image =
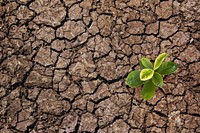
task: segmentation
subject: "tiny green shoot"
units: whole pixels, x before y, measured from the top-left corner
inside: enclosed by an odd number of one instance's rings
[[[175,72],[177,69],[177,64],[173,62],[169,61],[165,61],[164,63],[165,58],[169,55],[167,53],[163,53],[158,56],[153,65],[151,62],[148,58],[142,58],[139,63],[142,70],[135,70],[129,73],[125,81],[125,82],[129,87],[134,88],[139,87],[137,86],[143,85],[142,92],[142,98],[146,100],[150,100],[155,94],[156,87],[162,88],[163,84],[163,80],[164,76],[168,75]]]

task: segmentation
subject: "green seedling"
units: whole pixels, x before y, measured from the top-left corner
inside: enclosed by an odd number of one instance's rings
[[[175,62],[168,61],[164,62],[164,60],[168,55],[167,53],[163,53],[158,56],[153,65],[151,62],[148,58],[142,58],[139,63],[142,70],[136,70],[129,73],[125,81],[125,82],[129,87],[134,88],[139,87],[137,86],[143,85],[142,92],[142,98],[146,100],[150,100],[155,94],[155,91],[157,87],[162,88],[163,84],[163,77],[166,75],[168,75],[175,72],[177,68],[177,64],[173,63]]]

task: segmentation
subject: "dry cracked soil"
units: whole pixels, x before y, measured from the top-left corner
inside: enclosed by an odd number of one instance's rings
[[[0,118],[0,132],[3,133],[200,133],[200,128],[200,11],[200,0],[0,0]],[[132,89],[125,85],[124,80],[130,71],[140,68],[137,61],[144,56],[149,58],[153,61],[161,52],[167,52],[169,55],[168,60],[172,60],[178,64],[178,69],[176,73],[165,77],[164,85],[162,89],[157,89],[154,98],[148,101],[141,100],[141,88]]]

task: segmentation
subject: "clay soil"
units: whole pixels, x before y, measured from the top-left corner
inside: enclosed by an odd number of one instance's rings
[[[200,133],[200,128],[200,17],[200,0],[0,0],[0,119],[0,133],[37,133]],[[162,89],[157,89],[154,98],[148,101],[141,100],[141,88],[132,89],[125,85],[124,80],[130,71],[140,68],[138,61],[141,57],[149,57],[153,62],[159,53],[167,52],[169,55],[167,60],[172,60],[178,64],[178,69],[176,73],[165,77],[164,85]]]

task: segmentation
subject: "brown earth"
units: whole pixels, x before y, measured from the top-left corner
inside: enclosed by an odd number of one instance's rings
[[[0,112],[0,133],[17,133],[21,132],[30,133],[69,133],[73,132],[98,133],[145,133],[149,132],[160,133],[195,133],[200,132],[200,20],[200,0],[14,0],[0,0]],[[132,89],[125,85],[124,80],[130,71],[139,68],[138,61],[141,57],[145,56],[153,60],[162,52],[167,52],[169,55],[168,60],[170,59],[178,64],[178,70],[176,73],[166,77],[163,89],[158,89],[154,98],[148,102],[141,99],[141,88]]]

